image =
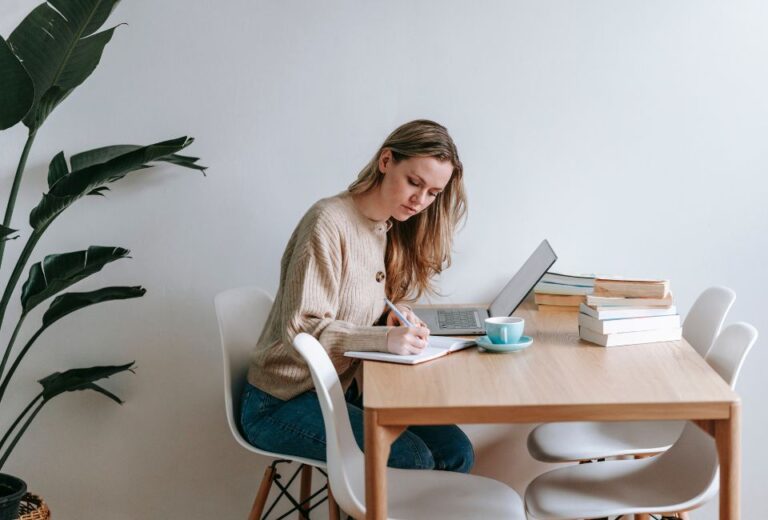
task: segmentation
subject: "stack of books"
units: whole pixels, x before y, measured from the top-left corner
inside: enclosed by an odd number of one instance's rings
[[[682,336],[681,321],[674,304],[668,281],[662,280],[603,278],[595,278],[593,293],[586,296],[586,302],[579,307],[579,334],[580,338],[605,347],[679,340]]]
[[[567,310],[578,311],[579,305],[586,302],[586,296],[594,293],[595,275],[576,275],[548,272],[534,288],[534,300],[539,310]]]

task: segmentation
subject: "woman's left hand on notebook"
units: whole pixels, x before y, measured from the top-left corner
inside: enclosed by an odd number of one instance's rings
[[[427,328],[427,326],[409,307],[402,305],[396,305],[398,309],[405,317],[409,322],[416,326]],[[386,322],[387,326],[405,326],[392,311],[388,312]]]

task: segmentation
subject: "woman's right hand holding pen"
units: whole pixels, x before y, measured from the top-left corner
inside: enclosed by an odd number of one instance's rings
[[[427,346],[427,342],[429,335],[429,329],[422,327],[410,327],[402,326],[400,327],[394,327],[390,329],[387,335],[387,350],[391,353],[401,355],[407,355],[418,354]]]
[[[387,336],[387,348],[388,352],[400,355],[407,355],[418,354],[426,347],[430,331],[425,327],[416,325],[408,320],[401,310],[396,307],[391,301],[385,298],[385,303],[397,317],[402,326],[389,329]]]

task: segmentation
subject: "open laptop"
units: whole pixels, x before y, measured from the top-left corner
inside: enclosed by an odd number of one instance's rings
[[[425,322],[433,335],[464,335],[485,334],[484,320],[489,317],[510,316],[558,258],[546,239],[544,240],[522,266],[495,299],[488,308],[477,307],[440,309],[425,309],[417,308],[413,310],[421,320]]]

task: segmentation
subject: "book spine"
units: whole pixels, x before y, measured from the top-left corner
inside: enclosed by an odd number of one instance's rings
[[[581,339],[606,347],[631,345],[672,341],[676,341],[682,338],[682,328],[659,330],[621,333],[611,334],[601,334],[586,328],[579,327],[579,335]]]
[[[579,326],[589,329],[602,334],[608,334],[634,332],[673,329],[680,328],[680,319],[679,315],[675,315],[652,317],[628,318],[620,319],[602,320],[583,314],[579,314]]]
[[[621,280],[597,279],[595,282],[595,294],[607,296],[649,298],[665,298],[669,293],[669,283],[665,281],[653,282],[634,282]]]
[[[541,282],[534,287],[534,293],[539,294],[571,295],[581,295],[592,294],[593,290],[591,287],[586,287],[545,282]]]
[[[580,312],[587,315],[600,320],[611,319],[635,318],[674,315],[678,313],[675,305],[662,307],[591,307],[582,303],[579,308]]]
[[[580,277],[556,274],[554,273],[546,273],[542,278],[542,282],[567,285],[589,287],[594,287],[595,282],[595,278],[591,277]]]
[[[552,311],[567,312],[574,313],[578,312],[579,307],[572,305],[557,305],[541,304],[537,304],[537,308],[539,311],[543,311],[547,312]]]
[[[673,303],[671,296],[664,298],[633,298],[615,297],[599,296],[593,295],[586,295],[586,304],[590,306],[621,307],[664,307],[669,306]]]
[[[558,295],[535,293],[534,298],[535,303],[540,304],[554,305],[571,306],[577,306],[585,301],[586,296],[582,295]]]

